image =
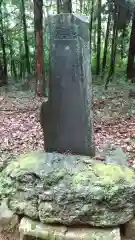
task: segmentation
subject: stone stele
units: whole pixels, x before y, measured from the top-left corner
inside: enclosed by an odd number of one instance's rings
[[[48,101],[41,114],[42,118],[41,123],[44,133],[45,150],[48,152],[58,152],[62,153],[68,151],[74,154],[94,156],[95,152],[94,139],[93,121],[92,98],[92,81],[90,59],[90,51],[88,19],[84,16],[66,13],[68,14],[61,14],[50,16],[48,21],[50,36],[49,48],[50,60],[49,92]]]

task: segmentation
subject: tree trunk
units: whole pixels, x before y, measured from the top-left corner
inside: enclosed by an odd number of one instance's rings
[[[22,19],[23,23],[24,37],[25,52],[25,57],[26,65],[27,75],[30,75],[30,67],[29,52],[28,38],[27,35],[27,26],[26,22],[25,7],[24,0],[21,0],[22,6]]]
[[[79,0],[80,6],[80,12],[82,13],[83,1],[84,0]]]
[[[23,75],[23,62],[22,49],[22,45],[23,44],[19,43],[19,52],[20,56],[19,67],[19,78],[22,79]]]
[[[12,59],[12,73],[15,79],[17,79],[17,73],[14,59]]]
[[[97,41],[96,42],[97,38],[96,40],[97,32],[97,24],[93,22],[94,23],[93,26],[94,24],[93,28],[94,32],[93,37],[93,50],[95,54],[97,51],[97,43],[96,45]]]
[[[92,32],[93,20],[93,16],[94,4],[94,0],[91,1],[91,5],[90,18],[90,24],[89,28],[90,34],[90,49],[91,51],[92,39]]]
[[[101,48],[101,0],[98,0],[98,19],[97,34],[97,57],[96,70],[96,74],[99,75],[100,73],[100,62]]]
[[[115,67],[116,53],[117,42],[118,34],[118,30],[117,26],[119,15],[119,8],[117,7],[115,7],[115,11],[114,15],[115,13],[114,20],[113,34],[112,41],[112,50],[111,55],[110,70],[110,77],[112,77],[115,71]]]
[[[135,69],[134,65],[135,49],[135,10],[134,13],[132,23],[131,33],[130,38],[129,51],[128,56],[127,71],[127,78],[134,78],[135,76]]]
[[[10,55],[11,65],[11,76],[13,76],[16,80],[17,76],[17,73],[14,59],[13,58],[13,53],[12,44],[9,44]]]
[[[105,86],[105,89],[107,89],[109,82],[110,81],[112,81],[112,77],[114,74],[115,70],[115,66],[116,52],[117,43],[118,31],[117,24],[119,20],[119,6],[118,8],[115,4],[114,13],[114,17],[113,32],[112,39],[111,54],[110,65],[108,74]]]
[[[3,65],[2,67],[2,63],[1,61],[2,70],[1,70],[3,77],[1,84],[2,86],[2,84],[5,85],[7,84],[7,58],[6,54],[5,41],[4,36],[3,25],[2,12],[0,7],[0,30],[1,28],[0,36],[0,40],[2,49],[3,59]]]
[[[107,26],[106,33],[105,41],[104,46],[103,58],[102,67],[102,72],[103,70],[103,73],[106,66],[107,54],[108,46],[109,34],[111,19],[111,11],[109,11],[108,16]],[[111,10],[110,8],[109,10]]]
[[[5,80],[5,76],[3,68],[2,61],[0,59],[0,87],[6,84],[4,82]]]
[[[57,11],[58,15],[60,13],[72,13],[72,0],[57,0]]]
[[[7,60],[5,46],[5,41],[3,35],[1,37],[1,42],[3,53],[3,62],[4,76],[5,76],[4,79],[3,84],[7,84]]]
[[[121,39],[121,60],[123,60],[124,56],[125,45],[124,42],[126,35],[126,25],[125,25],[122,30]]]
[[[42,9],[43,5],[43,0],[34,0],[34,23],[36,42],[36,94],[39,96],[44,96],[45,92],[45,87],[44,70],[44,56],[43,39],[43,13]]]

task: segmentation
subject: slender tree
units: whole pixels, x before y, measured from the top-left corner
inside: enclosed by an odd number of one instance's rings
[[[130,39],[129,49],[128,56],[127,71],[127,76],[128,78],[132,78],[135,77],[135,68],[134,64],[135,50],[135,10],[134,12],[132,21],[132,25]]]
[[[44,68],[44,56],[43,39],[43,9],[42,11],[43,5],[43,0],[34,0],[34,25],[35,31],[36,45],[35,50],[36,48],[36,92],[38,96],[44,96],[45,92],[45,85]]]
[[[20,79],[25,77],[25,56],[23,52],[24,52],[23,45],[22,43],[19,43],[19,55],[20,53],[19,59],[20,57],[19,62],[19,75]]]
[[[79,0],[80,6],[80,11],[82,14],[83,4],[83,0]]]
[[[11,72],[11,76],[13,76],[16,80],[17,76],[17,73],[14,59],[13,54],[14,56],[12,45],[10,42],[9,44],[8,47],[9,45],[10,56],[11,64],[10,62]]]
[[[1,59],[0,60],[0,87],[6,84],[4,84],[4,79],[5,79],[3,67]],[[1,56],[0,55],[0,57],[1,57]]]
[[[1,4],[2,6],[2,0],[0,3],[0,43],[2,51],[2,56],[3,54],[2,58],[3,58],[0,65],[1,70],[1,74],[3,77],[1,85],[6,85],[7,83],[7,59],[6,50],[6,46],[4,36],[3,20],[2,11]],[[3,61],[3,65],[2,63]]]
[[[27,29],[26,18],[25,11],[25,7],[24,0],[21,0],[22,6],[22,19],[23,25],[24,35],[24,39],[25,53],[25,58],[26,66],[27,74],[30,75],[30,67],[29,52],[29,46],[28,42]]]
[[[106,66],[107,54],[108,47],[109,35],[109,34],[111,19],[111,7],[109,8],[108,17],[107,24],[106,33],[104,46],[103,57],[102,66],[102,70],[103,72]]]
[[[114,19],[113,24],[113,32],[112,37],[111,52],[110,65],[108,74],[105,86],[106,90],[107,89],[109,81],[112,81],[112,77],[113,77],[115,71],[115,67],[116,53],[117,42],[118,34],[118,29],[119,13],[119,8],[115,3],[114,8],[113,14]]]
[[[57,11],[58,15],[60,13],[71,13],[72,11],[72,0],[57,0]]]
[[[96,67],[96,74],[99,75],[100,71],[100,62],[101,48],[101,0],[98,0],[98,18],[97,33],[97,58],[96,62],[97,60]]]
[[[92,41],[92,37],[93,23],[93,19],[94,5],[94,0],[91,1],[91,5],[90,18],[90,24],[89,28],[90,32],[90,50],[91,48]]]
[[[125,24],[122,29],[121,38],[121,60],[123,60],[124,56],[124,49],[125,45],[124,47],[125,44],[124,43],[126,35],[126,24]]]

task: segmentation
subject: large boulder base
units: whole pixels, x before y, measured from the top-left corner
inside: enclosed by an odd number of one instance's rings
[[[32,239],[36,239],[55,240],[101,240],[120,240],[120,232],[119,228],[102,229],[94,228],[79,228],[75,227],[70,228],[63,226],[56,226],[52,225],[42,224],[40,222],[32,221],[33,220],[27,218],[23,218],[20,223],[19,231],[22,238],[21,239],[29,240],[33,237]]]
[[[39,220],[43,223],[58,223],[66,225],[87,224],[95,226],[116,226],[124,223],[130,220],[133,216],[135,208],[135,185],[134,172],[126,166],[122,166],[113,164],[106,164],[102,162],[95,161],[86,156],[82,156],[54,153],[34,152],[18,156],[20,157],[13,161],[0,174],[0,199],[8,198],[8,207],[17,214],[24,215],[36,220]]]

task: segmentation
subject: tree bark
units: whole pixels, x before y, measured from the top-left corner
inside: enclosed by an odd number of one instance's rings
[[[39,96],[44,96],[45,92],[45,87],[44,70],[44,56],[43,39],[43,13],[42,9],[43,5],[43,0],[34,0],[34,23],[35,31],[36,45],[35,49],[36,47],[36,94]]]
[[[101,48],[101,0],[98,0],[98,19],[97,34],[97,57],[96,70],[96,74],[99,75],[100,73],[100,62]]]
[[[92,31],[93,27],[92,29],[93,23],[93,16],[94,4],[94,0],[91,1],[91,5],[90,18],[90,24],[89,28],[90,32],[90,49],[91,51],[92,39]]]
[[[30,67],[29,52],[28,38],[27,35],[27,26],[26,22],[25,7],[24,0],[21,0],[22,4],[22,19],[23,23],[24,37],[25,52],[25,56],[26,66],[27,74],[30,75]]]
[[[108,46],[109,34],[111,19],[111,11],[109,11],[108,15],[107,26],[105,39],[104,48],[103,56],[102,69],[103,73],[106,66],[107,54]],[[110,8],[109,10],[111,10]]]
[[[135,76],[135,68],[134,64],[135,50],[135,10],[134,13],[132,23],[132,25],[130,39],[129,49],[128,56],[127,71],[127,78],[134,78]]]
[[[83,0],[79,0],[80,6],[80,12],[82,13],[83,4]]]
[[[58,15],[60,13],[72,13],[72,0],[57,0],[57,11]]]
[[[123,26],[121,37],[121,60],[123,60],[124,56],[125,48],[125,44],[124,43],[126,35],[126,26],[127,25]]]
[[[3,67],[1,59],[0,61],[0,87],[1,87],[6,84],[3,82],[5,81],[5,77]]]
[[[10,58],[10,67],[11,71],[10,69],[11,75],[12,76],[15,78],[17,78],[17,74],[15,64],[13,57],[13,53],[12,44],[9,44]]]
[[[118,27],[117,27],[118,25],[117,24],[119,20],[119,6],[118,8],[115,4],[114,11],[114,17],[113,32],[112,39],[111,54],[110,65],[108,74],[105,86],[105,89],[107,89],[109,82],[110,81],[112,81],[112,77],[114,74],[115,70],[115,66],[116,52],[117,41],[118,33]]]
[[[5,41],[4,37],[3,24],[2,11],[0,6],[0,30],[1,28],[0,35],[0,40],[2,49],[3,61],[2,61],[1,62],[2,70],[1,70],[3,77],[1,84],[2,85],[6,85],[8,83],[7,80],[7,57],[6,52]],[[3,62],[3,66],[2,67],[2,62]]]

